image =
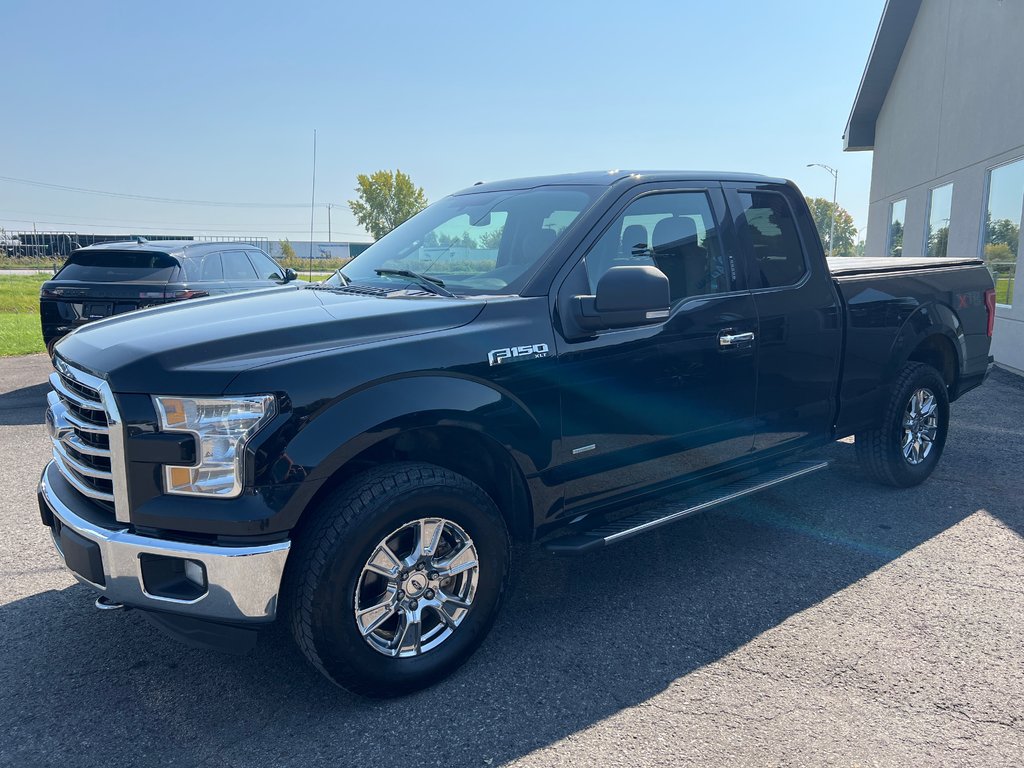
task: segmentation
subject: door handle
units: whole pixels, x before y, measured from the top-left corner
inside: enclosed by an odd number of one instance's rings
[[[754,332],[733,333],[730,328],[729,330],[723,330],[719,335],[719,343],[720,347],[730,347],[744,344],[751,343],[755,340],[755,336]]]

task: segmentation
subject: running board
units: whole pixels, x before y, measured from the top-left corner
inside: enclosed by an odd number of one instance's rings
[[[566,555],[577,555],[616,543],[695,514],[827,468],[829,461],[799,461],[709,490],[684,501],[690,505],[680,509],[677,501],[660,501],[633,514],[586,531],[550,540],[543,547],[553,554]]]

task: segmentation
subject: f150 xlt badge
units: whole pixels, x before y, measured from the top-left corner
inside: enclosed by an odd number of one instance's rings
[[[547,344],[541,343],[540,344],[526,345],[492,350],[488,354],[488,361],[491,366],[497,365],[513,361],[547,357],[549,353],[549,348]]]

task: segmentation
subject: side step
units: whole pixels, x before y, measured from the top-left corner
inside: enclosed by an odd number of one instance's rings
[[[566,555],[577,555],[619,542],[697,513],[822,470],[830,466],[828,461],[798,461],[725,485],[683,500],[688,506],[679,509],[679,501],[659,501],[633,514],[586,531],[551,540],[544,544],[544,548],[553,554]]]

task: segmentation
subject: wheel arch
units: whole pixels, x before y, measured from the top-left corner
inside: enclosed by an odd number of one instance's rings
[[[946,385],[951,401],[955,397],[966,357],[966,341],[959,318],[953,310],[944,304],[932,303],[920,307],[911,314],[898,331],[890,356],[886,377],[886,381],[892,381],[907,362],[919,362],[927,364],[938,370]]]
[[[514,538],[525,541],[533,537],[534,505],[529,479],[550,460],[551,440],[543,440],[541,426],[521,402],[491,386],[472,379],[444,376],[415,376],[381,383],[342,399],[318,415],[287,449],[292,456],[304,456],[303,463],[313,468],[308,479],[316,488],[300,513],[299,520],[333,490],[366,469],[395,461],[423,461],[457,472],[480,486],[498,506]]]

